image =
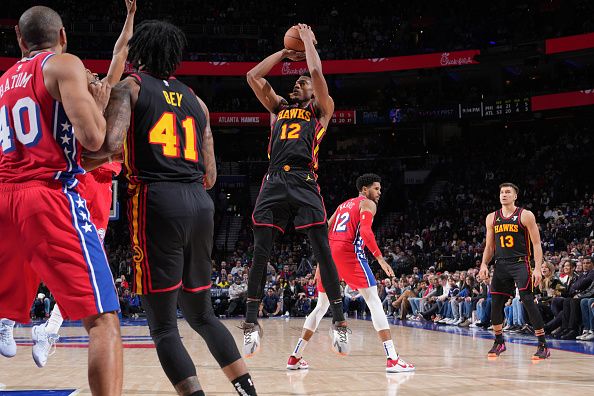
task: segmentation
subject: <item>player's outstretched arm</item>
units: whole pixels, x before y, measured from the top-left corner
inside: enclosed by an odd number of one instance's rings
[[[111,63],[107,74],[106,79],[111,86],[115,86],[120,80],[125,68],[125,64],[128,54],[128,43],[133,34],[134,17],[136,10],[136,0],[124,0],[127,10],[127,16],[122,31],[115,44]]]
[[[488,275],[488,263],[492,260],[494,253],[494,241],[495,243],[493,222],[494,220],[494,213],[490,213],[486,218],[485,224],[486,226],[486,239],[485,248],[483,252],[482,261],[479,273],[479,279],[483,280],[487,279]]]
[[[328,122],[334,112],[334,103],[332,98],[330,97],[327,83],[322,72],[322,65],[321,60],[317,51],[315,48],[315,36],[310,26],[303,24],[298,24],[299,35],[305,46],[306,60],[309,72],[311,76],[313,89],[317,104],[322,112],[322,116],[328,117]]]
[[[203,133],[202,146],[202,150],[201,154],[204,162],[205,170],[206,170],[204,184],[206,189],[208,190],[212,188],[216,182],[217,176],[216,162],[214,150],[214,141],[210,125],[209,111],[205,103],[201,99],[197,97],[201,107],[205,114],[206,118],[206,124]]]
[[[100,148],[105,138],[106,128],[106,122],[103,116],[103,112],[110,96],[111,86],[106,83],[94,82],[89,86],[86,70],[81,60],[73,55],[65,53],[50,57],[44,66],[43,73],[46,87],[53,98],[61,102],[68,117],[73,126],[75,137],[85,149],[96,150]]]
[[[246,74],[247,81],[258,99],[267,110],[272,113],[276,112],[283,98],[277,95],[267,80],[264,78],[276,64],[287,58],[294,60],[302,60],[305,54],[286,49],[284,49],[274,53],[263,60],[253,68]]]
[[[338,209],[337,208],[328,221],[328,230],[331,231],[334,225]]]
[[[524,225],[527,229],[529,233],[532,243],[534,251],[535,268],[533,274],[534,281],[534,285],[539,285],[542,276],[541,271],[541,266],[543,262],[543,254],[539,230],[536,221],[534,214],[528,210],[522,210],[520,217],[520,223]]]

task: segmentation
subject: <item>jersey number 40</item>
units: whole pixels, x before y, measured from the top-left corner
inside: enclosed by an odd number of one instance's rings
[[[0,143],[3,153],[6,154],[16,149],[15,138],[22,144],[28,147],[36,145],[41,137],[41,131],[39,107],[30,97],[25,97],[18,100],[11,111],[6,105],[0,108]],[[15,125],[11,127],[9,116],[10,111]]]
[[[150,130],[148,135],[150,144],[158,144],[162,146],[162,151],[164,156],[172,158],[180,158],[179,137],[178,132],[176,127],[177,125],[175,114],[171,112],[165,112],[154,125]],[[188,116],[182,121],[181,125],[184,130],[185,138],[183,157],[186,160],[194,162],[198,161],[197,143],[196,134],[195,121],[193,117]]]

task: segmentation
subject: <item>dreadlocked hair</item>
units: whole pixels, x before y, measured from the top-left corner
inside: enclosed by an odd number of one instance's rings
[[[129,49],[128,60],[135,68],[144,70],[159,78],[169,78],[175,71],[177,67],[182,61],[182,52],[187,42],[185,35],[181,29],[171,23],[155,20],[148,20],[139,24],[129,42]]]

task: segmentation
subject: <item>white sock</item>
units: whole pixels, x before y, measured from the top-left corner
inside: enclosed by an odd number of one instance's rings
[[[45,328],[47,334],[57,334],[63,322],[62,316],[57,304],[54,307],[48,320],[46,323]]]
[[[383,343],[384,348],[387,358],[390,359],[395,360],[398,358],[398,354],[396,353],[394,345],[393,340],[389,340],[384,342]]]
[[[304,350],[308,342],[302,338],[299,338],[298,342],[297,342],[296,346],[292,355],[293,356],[299,359],[300,357],[301,359]]]

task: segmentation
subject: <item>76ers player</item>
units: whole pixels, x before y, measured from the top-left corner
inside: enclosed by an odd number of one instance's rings
[[[367,261],[364,250],[365,245],[377,260],[384,271],[390,276],[394,276],[393,270],[383,257],[381,252],[376,243],[371,227],[381,193],[381,179],[377,174],[362,174],[356,181],[356,186],[359,192],[359,196],[348,200],[341,204],[329,220],[329,239],[332,256],[336,264],[339,275],[351,288],[359,290],[370,310],[373,324],[382,342],[387,359],[386,372],[409,372],[415,369],[413,365],[405,362],[395,351],[388,322],[384,313],[381,301],[378,295],[376,281]],[[313,335],[323,317],[329,308],[329,301],[317,272],[319,296],[316,307],[305,320],[302,335],[287,363],[287,370],[308,369],[308,363],[302,359],[302,353],[307,343]]]
[[[27,55],[0,77],[0,189],[3,198],[0,202],[0,222],[3,231],[0,246],[0,316],[19,322],[29,322],[29,308],[41,278],[60,302],[64,316],[81,320],[89,334],[89,384],[93,395],[120,395],[122,385],[122,353],[118,319],[116,313],[119,307],[112,276],[96,229],[90,219],[85,200],[78,195],[76,175],[83,172],[79,162],[82,149],[97,150],[105,139],[105,120],[102,115],[110,93],[109,83],[93,82],[89,90],[85,69],[79,58],[65,53],[66,35],[61,19],[55,11],[47,7],[37,6],[29,9],[19,18],[17,36],[22,52]]]

